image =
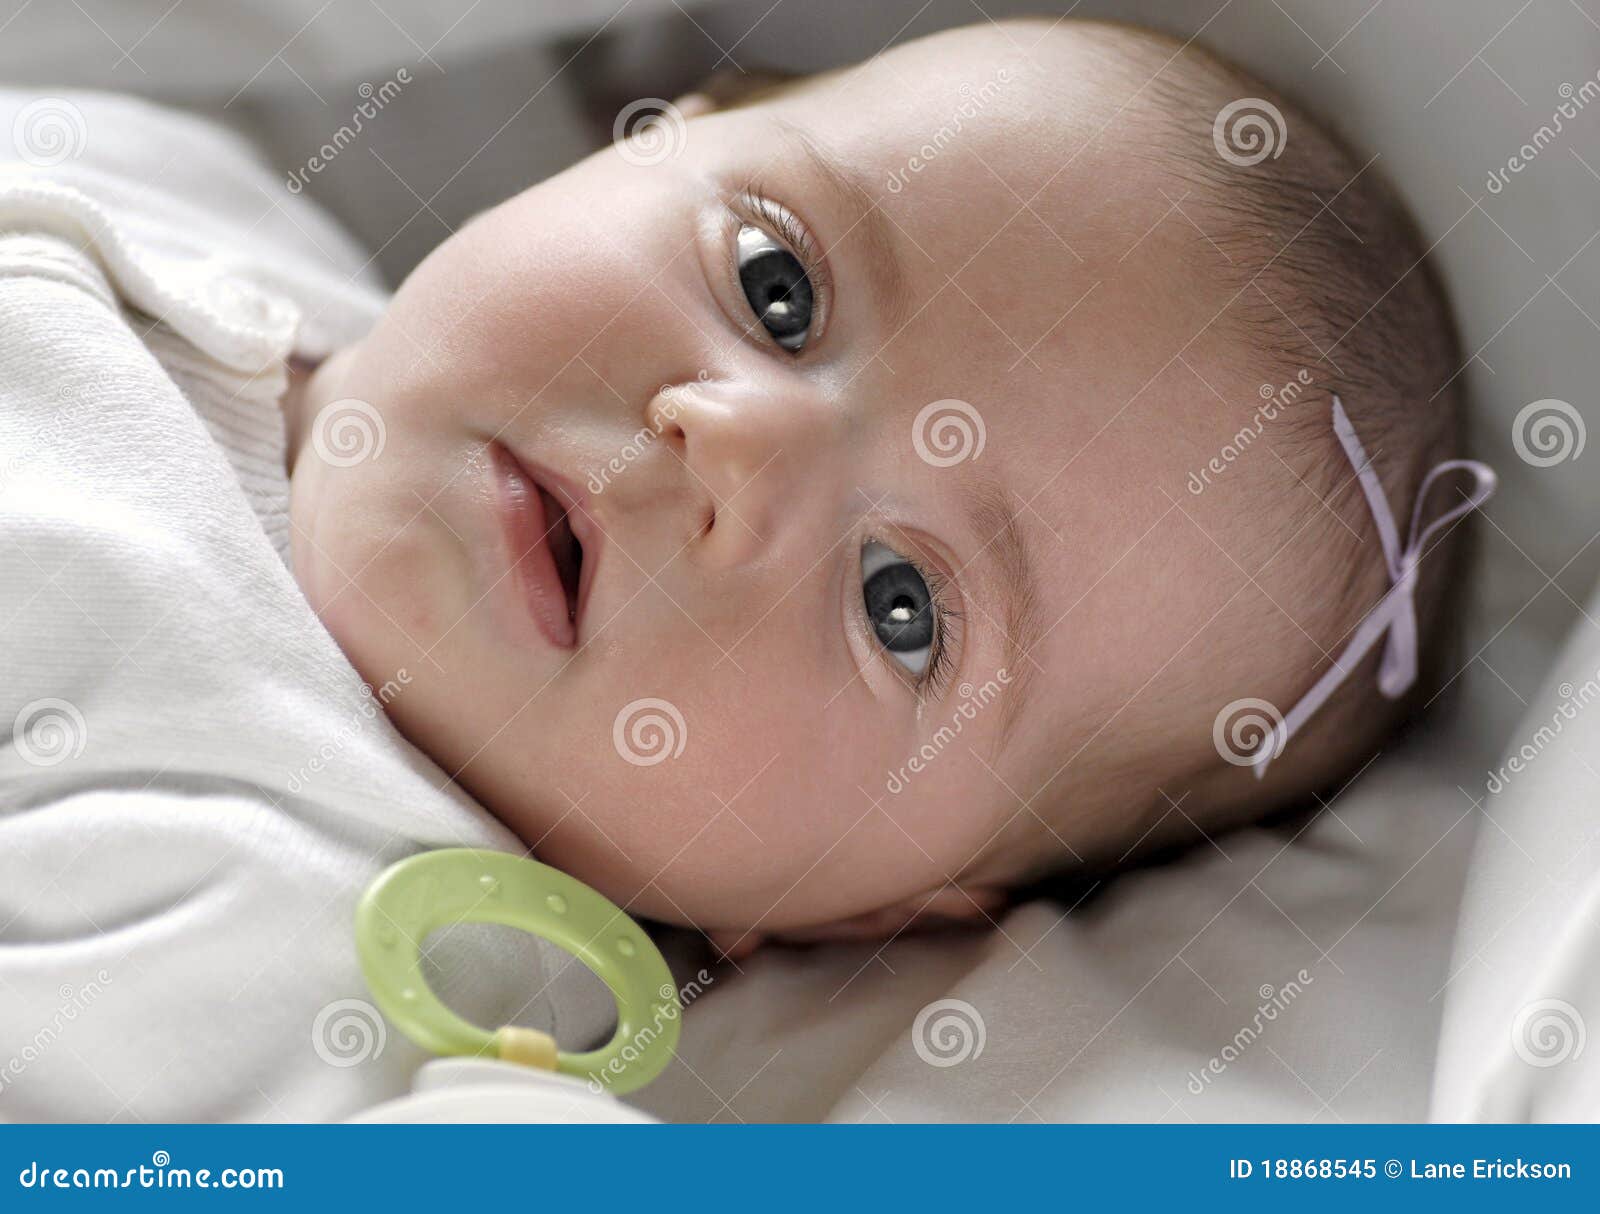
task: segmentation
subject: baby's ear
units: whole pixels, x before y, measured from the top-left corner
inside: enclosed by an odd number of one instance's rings
[[[1006,889],[989,885],[946,885],[866,913],[804,928],[775,933],[772,938],[791,943],[886,939],[910,931],[932,930],[958,925],[981,925],[991,922],[1009,901]],[[738,960],[756,950],[763,938],[752,933],[736,943],[737,933],[711,933],[712,943],[726,955]]]
[[[718,960],[731,960],[736,962],[753,954],[766,940],[766,935],[753,931],[739,931],[735,929],[712,929],[706,932],[707,938],[718,956]]]
[[[711,96],[700,90],[679,95],[671,104],[686,119],[693,119],[716,111],[718,106]]]
[[[741,71],[729,68],[714,73],[695,88],[674,100],[673,105],[686,120],[707,114],[752,105],[771,98],[793,82],[802,78],[798,74],[770,71]]]

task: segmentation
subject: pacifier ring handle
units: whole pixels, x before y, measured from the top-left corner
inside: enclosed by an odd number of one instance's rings
[[[672,1059],[680,1033],[682,1012],[671,973],[655,944],[630,917],[601,894],[567,874],[531,859],[497,851],[459,848],[425,852],[393,864],[370,885],[356,907],[356,943],[364,976],[381,1011],[401,1032],[435,1055],[495,1057],[584,1079],[620,1095],[636,1090],[656,1078]],[[463,1019],[436,997],[422,974],[422,944],[434,930],[466,922],[492,923],[519,929],[548,940],[580,960],[607,985],[617,1004],[617,1028],[611,1040],[597,1050],[575,1053],[560,1051],[548,1034],[512,1025],[490,1032]]]

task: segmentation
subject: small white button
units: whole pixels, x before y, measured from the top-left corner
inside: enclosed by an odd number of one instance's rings
[[[232,323],[266,328],[274,331],[293,322],[296,310],[292,302],[237,275],[219,275],[208,280],[203,287],[204,302],[220,314],[223,319]]]

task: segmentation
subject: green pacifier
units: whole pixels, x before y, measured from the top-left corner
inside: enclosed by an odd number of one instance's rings
[[[356,907],[356,944],[365,978],[383,1014],[406,1036],[433,1054],[491,1057],[575,1076],[622,1095],[653,1081],[672,1059],[680,1031],[681,1010],[671,973],[656,946],[630,917],[599,893],[566,874],[534,860],[489,850],[449,849],[418,854],[389,867],[367,890]],[[440,928],[463,922],[492,923],[517,928],[548,940],[577,957],[607,985],[617,1002],[617,1029],[610,1042],[583,1054],[563,1052],[548,1034],[512,1025],[488,1032],[458,1016],[439,1000],[423,979],[421,949],[423,940]]]

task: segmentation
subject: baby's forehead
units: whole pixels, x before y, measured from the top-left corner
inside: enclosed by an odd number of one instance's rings
[[[1185,188],[1181,166],[1163,152],[1164,125],[1145,103],[1128,105],[1139,89],[1134,74],[1113,64],[1103,45],[1090,46],[1074,32],[1009,22],[1010,29],[990,25],[954,31],[900,46],[864,64],[809,79],[755,108],[774,120],[803,130],[876,200],[911,250],[910,261],[930,261],[949,274],[961,269],[963,286],[989,271],[1009,276],[1016,294],[1036,284],[1052,290],[1077,267],[1129,258],[1135,239],[1172,211]],[[1145,252],[1164,251],[1160,241]]]
[[[903,43],[861,62],[794,81],[769,97],[769,104],[808,113],[842,143],[893,143],[906,153],[928,148],[941,154],[963,144],[980,143],[985,157],[998,165],[1003,159],[1050,174],[1084,155],[1118,159],[1119,145],[1151,118],[1189,101],[1191,64],[1175,58],[1166,39],[1151,32],[1095,23],[1024,20],[978,24]]]
[[[925,127],[905,114],[833,125],[829,106],[786,105],[768,117],[774,138],[795,149],[785,173],[804,185],[796,210],[828,218],[821,235],[832,271],[842,279],[841,308],[875,320],[885,358],[903,385],[954,396],[975,379],[1022,403],[1086,375],[1105,390],[1104,361],[1115,356],[1130,367],[1168,358],[1217,311],[1205,276],[1190,273],[1196,236],[1183,217],[1184,197],[1122,171],[1123,154],[1094,147],[1081,151],[1036,132],[1029,138],[1050,144],[1049,154],[1028,155],[1013,135],[1013,119],[980,114],[952,138],[921,137]],[[1034,423],[1048,426],[1054,419],[1040,412]]]
[[[1207,324],[1217,315],[1223,256],[1193,226],[1202,209],[1181,168],[1157,150],[1166,128],[1157,116],[1125,104],[1139,89],[1138,73],[1115,56],[1137,39],[1101,31],[1088,39],[1028,25],[1016,28],[976,27],[908,44],[869,63],[812,81],[765,106],[761,120],[795,130],[851,180],[881,224],[848,213],[828,255],[846,280],[878,230],[895,262],[906,300],[877,353],[894,373],[872,381],[904,404],[959,398],[980,410],[990,430],[992,463],[1015,492],[1038,503],[1020,514],[1024,527],[1061,527],[1061,518],[1083,515],[1083,491],[1122,498],[1136,485],[1145,497],[1111,522],[1113,538],[1166,506],[1160,492],[1182,493],[1185,459],[1215,447],[1215,425],[1195,426],[1198,409],[1178,408],[1182,401],[1251,400],[1261,378],[1254,352]]]
[[[1032,493],[1073,452],[1132,401],[1135,418],[1151,403],[1136,397],[1217,311],[1207,276],[1189,273],[1196,242],[1180,188],[1131,157],[1121,142],[1097,138],[1100,105],[1078,117],[1058,106],[1041,119],[1038,98],[1025,95],[1042,69],[998,35],[960,33],[934,56],[887,55],[852,80],[833,77],[809,83],[748,115],[775,152],[792,151],[787,172],[805,182],[806,199],[834,199],[822,243],[841,284],[841,330],[853,331],[864,314],[873,326],[876,360],[894,369],[884,385],[900,400],[921,403],[952,397],[982,404],[987,416],[1014,436],[1022,483]],[[900,86],[908,68],[932,58],[957,61],[963,67],[913,96]],[[1206,341],[1185,353],[1192,366],[1216,361]],[[1212,368],[1206,376],[1224,392],[1225,374]],[[982,49],[969,59],[961,51],[970,42]]]

